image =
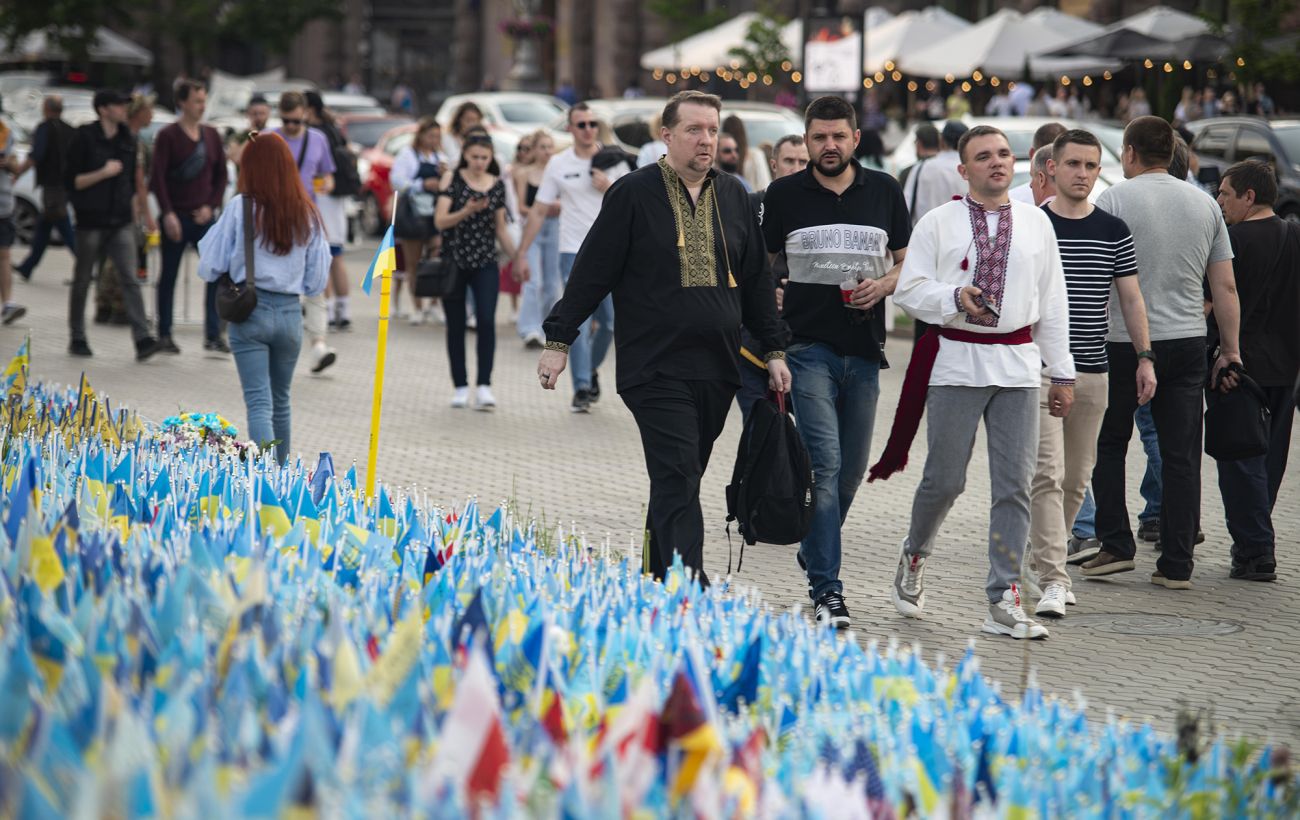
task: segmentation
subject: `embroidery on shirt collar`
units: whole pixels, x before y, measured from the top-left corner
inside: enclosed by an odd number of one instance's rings
[[[984,299],[1000,309],[1002,304],[1012,232],[1012,210],[1009,202],[997,208],[998,222],[995,238],[990,240],[985,207],[967,195],[965,199],[971,221],[976,259],[972,285],[981,289]],[[997,327],[998,317],[990,314],[981,317],[967,316],[966,323],[988,327]]]
[[[677,229],[677,242],[682,287],[717,287],[718,280],[714,222],[714,193],[712,185],[705,185],[694,208],[677,174],[667,163],[665,158],[661,158],[658,162]]]

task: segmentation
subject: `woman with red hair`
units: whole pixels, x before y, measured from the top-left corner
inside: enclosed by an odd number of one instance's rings
[[[242,155],[237,195],[229,201],[217,223],[199,243],[199,276],[212,283],[227,271],[236,284],[247,280],[243,231],[254,231],[253,278],[258,304],[246,322],[230,324],[228,333],[246,403],[249,437],[261,447],[275,441],[277,460],[283,465],[290,451],[290,385],[300,350],[303,330],[300,297],[320,294],[326,285],[330,263],[329,249],[320,215],[301,184],[294,158],[280,135],[252,133]],[[244,199],[252,200],[253,224],[245,226]]]

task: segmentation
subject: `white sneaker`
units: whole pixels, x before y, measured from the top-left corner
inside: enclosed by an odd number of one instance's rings
[[[1006,635],[1016,639],[1040,639],[1049,637],[1048,630],[1028,616],[1024,611],[1018,586],[1014,584],[1005,591],[1000,601],[989,604],[989,613],[982,627],[983,632],[994,634]]]
[[[1035,616],[1064,617],[1069,593],[1063,584],[1053,583],[1047,586],[1037,604],[1035,610]]]
[[[311,374],[319,374],[335,363],[337,357],[335,352],[322,343],[312,346],[311,359],[312,363],[311,368]]]
[[[477,318],[473,313],[467,316],[466,322],[466,326],[468,330],[477,330]]]
[[[415,326],[423,325],[426,321],[426,316],[424,312],[415,312],[410,315],[409,324]]]
[[[924,573],[926,557],[918,555],[908,555],[900,548],[900,556],[895,578],[891,588],[891,598],[899,613],[905,616],[918,619],[922,617],[925,600],[924,585]]]
[[[1072,590],[1066,592],[1065,601],[1068,606],[1073,606],[1077,604],[1077,600],[1075,595]]]
[[[440,304],[425,311],[430,320],[433,324],[444,325],[446,320],[445,318],[445,314]]]
[[[489,386],[487,385],[479,385],[476,390],[475,409],[482,411],[492,411],[496,406],[496,400]]]
[[[456,387],[454,393],[453,398],[451,403],[451,407],[456,408],[464,408],[468,406],[470,392],[468,387]]]

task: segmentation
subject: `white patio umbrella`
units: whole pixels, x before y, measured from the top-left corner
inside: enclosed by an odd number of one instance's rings
[[[868,75],[884,71],[886,62],[898,63],[902,55],[917,51],[970,27],[969,22],[938,6],[932,6],[919,11],[907,11],[877,27],[868,27],[864,68]]]
[[[1127,28],[1162,40],[1175,41],[1210,32],[1209,24],[1202,19],[1178,10],[1164,6],[1155,6],[1114,23],[1108,29]]]
[[[1018,77],[1023,73],[1026,61],[1030,55],[1049,50],[1072,40],[1072,35],[1056,29],[1042,19],[1035,19],[1010,9],[1002,9],[979,23],[913,53],[905,53],[899,61],[901,71],[924,77],[969,77],[978,69],[988,76]]]
[[[89,61],[100,63],[112,63],[144,67],[152,65],[154,59],[152,52],[110,29],[101,27],[96,30],[94,39],[88,47]],[[12,48],[0,51],[0,63],[13,63],[59,60],[68,59],[67,53],[42,31],[36,31],[18,39]]]

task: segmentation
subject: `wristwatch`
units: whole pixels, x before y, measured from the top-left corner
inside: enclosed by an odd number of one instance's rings
[[[1151,361],[1153,365],[1156,363],[1156,356],[1153,350],[1148,349],[1138,352],[1136,355],[1138,359],[1147,359]]]

